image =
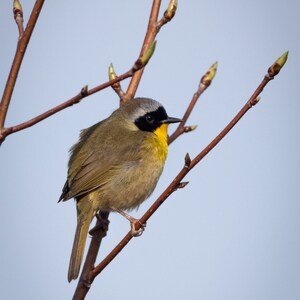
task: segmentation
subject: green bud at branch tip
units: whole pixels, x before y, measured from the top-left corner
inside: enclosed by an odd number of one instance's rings
[[[273,77],[277,75],[285,64],[287,60],[289,51],[286,51],[282,56],[278,58],[268,70],[268,73],[270,77]]]
[[[88,85],[85,85],[81,90],[80,95],[81,93],[82,98],[83,97],[87,96],[88,89]]]
[[[173,18],[176,12],[178,4],[178,0],[171,0],[169,3],[166,13],[167,15],[167,17],[169,20]]]
[[[117,76],[114,70],[113,64],[111,63],[108,69],[108,74],[109,80],[114,80]]]
[[[197,129],[198,125],[190,125],[190,131],[193,131]]]
[[[184,126],[183,128],[183,132],[187,133],[195,130],[198,126],[196,125],[192,125],[188,126]]]
[[[204,76],[202,77],[200,82],[205,86],[208,87],[211,83],[215,76],[216,75],[218,63],[216,61],[208,70]]]
[[[148,63],[153,54],[155,50],[156,45],[156,41],[157,40],[153,41],[149,48],[148,48],[144,54],[140,59],[141,62],[143,67]]]
[[[287,60],[289,52],[290,51],[286,51],[282,56],[277,59],[276,63],[278,63],[281,67],[282,68],[285,64]]]
[[[18,0],[14,0],[13,5],[13,10],[14,14],[21,13],[19,14],[23,14],[23,10],[21,5],[19,1]]]

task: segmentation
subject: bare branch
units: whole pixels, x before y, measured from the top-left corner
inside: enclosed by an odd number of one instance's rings
[[[197,126],[185,126],[186,123],[199,98],[204,91],[209,87],[212,81],[215,76],[217,69],[217,62],[210,67],[206,73],[201,79],[197,90],[194,94],[192,99],[182,119],[182,121],[174,132],[168,139],[168,143],[170,144],[182,134],[188,132],[195,130]]]
[[[45,0],[37,0],[34,6],[26,28],[21,38],[19,39],[14,59],[11,68],[6,84],[0,105],[0,143],[4,140],[5,136],[3,136],[3,130],[7,113],[16,81],[26,49],[37,21],[41,10]]]
[[[18,131],[23,130],[36,124],[40,122],[58,112],[64,109],[80,102],[84,98],[93,94],[108,87],[133,75],[132,68],[130,70],[118,77],[113,80],[104,83],[89,90],[86,90],[87,86],[81,89],[80,93],[59,105],[37,116],[32,119],[17,125],[8,128],[4,128],[0,137],[0,144],[9,135]]]
[[[152,8],[151,11],[147,30],[142,47],[140,54],[141,58],[147,50],[154,41],[157,34],[160,28],[160,27],[156,26],[158,25],[158,16],[161,3],[161,0],[153,0]],[[128,87],[124,98],[124,102],[125,102],[133,98],[134,98],[135,95],[140,81],[144,70],[144,67],[134,74]]]
[[[150,59],[154,51],[155,47],[155,42],[153,47],[152,44],[150,48],[143,56],[138,58],[131,69],[123,74],[119,76],[100,85],[88,90],[87,86],[81,89],[80,93],[59,105],[37,116],[32,119],[17,125],[7,128],[2,128],[2,131],[0,131],[0,145],[4,140],[7,136],[18,131],[23,130],[34,125],[43,120],[64,109],[80,102],[82,99],[102,90],[119,82],[125,79],[133,76],[133,74],[146,65]]]
[[[98,212],[100,213],[97,215],[97,222],[95,227],[90,232],[92,237],[86,258],[81,275],[76,288],[73,298],[73,300],[77,300],[84,299],[89,290],[91,286],[89,283],[88,278],[90,270],[93,269],[98,253],[103,237],[105,237],[108,230],[109,219],[108,219],[109,213]]]

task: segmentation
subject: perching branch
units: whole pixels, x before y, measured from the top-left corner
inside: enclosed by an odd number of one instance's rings
[[[244,106],[225,128],[213,139],[211,143],[204,148],[195,158],[191,160],[189,154],[186,154],[184,166],[171,183],[139,220],[139,223],[136,224],[136,230],[140,229],[143,226],[140,224],[145,224],[154,213],[169,196],[179,188],[184,188],[187,184],[187,182],[182,182],[186,175],[210,152],[229,132],[245,114],[248,110],[257,104],[259,100],[259,96],[265,87],[279,72],[286,62],[288,56],[288,52],[285,52],[268,70],[268,74],[266,74],[262,81]],[[84,281],[80,280],[74,295],[73,300],[82,300],[88,292],[94,280],[107,266],[123,249],[128,244],[133,237],[130,230],[117,245],[101,262],[90,271],[85,278]]]
[[[90,232],[92,237],[86,257],[80,277],[78,284],[73,297],[73,300],[77,300],[84,299],[87,293],[90,286],[87,280],[90,270],[92,270],[94,266],[102,240],[105,237],[108,230],[108,226],[109,222],[108,218],[109,214],[108,212],[99,212],[97,216],[97,220],[96,225]]]
[[[22,8],[19,2],[17,1],[14,2],[14,15],[18,26],[19,32],[19,38],[15,55],[8,78],[5,87],[0,105],[0,144],[4,139],[7,134],[4,133],[4,125],[12,95],[18,75],[25,53],[33,31],[39,16],[41,10],[45,0],[37,0],[32,10],[28,23],[24,32],[23,31],[23,17],[20,17],[23,15]]]

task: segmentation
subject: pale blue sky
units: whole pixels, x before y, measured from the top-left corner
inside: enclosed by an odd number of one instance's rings
[[[244,1],[231,0],[227,1],[180,1],[176,17],[158,34],[156,52],[146,70],[137,95],[151,97],[162,102],[171,116],[181,117],[202,76],[211,64],[218,60],[218,73],[212,85],[201,98],[188,123],[199,125],[196,131],[182,137],[171,146],[165,171],[153,195],[134,215],[141,216],[182,167],[185,154],[189,152],[192,158],[210,142],[244,104],[262,79],[269,66],[286,50],[290,51],[288,62],[280,74],[267,87],[261,96],[261,102],[249,112],[225,139],[185,178],[191,183],[183,190],[177,191],[159,210],[150,221],[142,237],[134,240],[108,267],[94,282],[87,299],[129,299],[141,297],[145,300],[155,299],[248,300],[284,299],[295,300],[300,298],[299,159],[299,123],[300,103],[299,95],[300,29],[299,22],[300,2],[296,0],[282,1]],[[71,299],[76,283],[67,283],[67,268],[75,230],[76,214],[74,202],[56,204],[67,173],[68,149],[77,140],[80,129],[85,128],[108,116],[118,105],[117,95],[110,89],[101,92],[29,129],[8,137],[0,149],[0,175],[1,187],[0,234],[1,238],[0,265],[1,299]],[[118,74],[127,71],[137,57],[143,40],[152,1],[70,1],[46,1],[26,54],[13,96],[6,125],[19,123],[37,115],[78,93],[84,85],[94,86],[107,80],[107,68],[112,61]],[[1,1],[0,6],[0,86],[2,92],[16,47],[17,30],[12,13],[12,1]],[[127,222],[113,213],[108,236],[104,241],[99,260],[118,242],[129,229]],[[26,22],[35,1],[22,1]],[[168,2],[162,1],[161,16]]]

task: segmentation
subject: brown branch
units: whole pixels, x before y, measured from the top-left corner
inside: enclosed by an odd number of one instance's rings
[[[37,116],[32,119],[17,125],[8,128],[4,128],[2,132],[2,136],[0,136],[0,143],[4,140],[6,136],[21,130],[25,129],[34,125],[43,120],[64,109],[80,102],[84,98],[91,95],[112,85],[133,75],[133,71],[131,68],[130,70],[118,77],[113,80],[104,83],[89,90],[88,91],[86,87],[82,89],[80,93],[66,101],[55,107]]]
[[[214,63],[209,69],[206,73],[201,79],[197,90],[194,94],[186,111],[182,119],[182,121],[172,135],[170,135],[168,139],[168,143],[170,144],[181,135],[184,133],[189,132],[195,129],[195,126],[185,126],[186,123],[199,98],[204,91],[209,87],[216,73],[217,69],[217,63]]]
[[[44,2],[44,0],[37,0],[34,6],[24,33],[19,39],[14,59],[11,68],[6,84],[0,105],[0,144],[6,136],[3,137],[3,130],[7,113],[16,81],[22,62],[24,56],[26,51],[27,46],[29,42]]]
[[[108,230],[108,225],[109,221],[108,219],[109,213],[100,212],[97,216],[98,220],[94,229],[91,230],[96,233],[89,232],[92,234],[92,238],[89,247],[84,265],[74,295],[72,299],[77,300],[84,299],[89,290],[90,286],[87,279],[90,271],[94,266],[98,253],[102,240],[105,237]]]
[[[161,0],[153,0],[152,8],[151,11],[148,24],[147,30],[142,47],[140,54],[140,57],[144,55],[144,54],[150,46],[154,41],[156,36],[160,29],[162,25],[163,25],[168,22],[162,23],[158,26],[159,22],[157,21],[161,3]],[[135,73],[130,82],[125,95],[123,99],[123,103],[131,99],[135,96],[139,83],[143,74],[144,68],[142,68],[137,72]],[[170,8],[171,3],[176,2],[178,1],[171,0],[169,6]],[[174,11],[173,9],[173,16],[175,15],[176,7]],[[170,17],[169,21],[172,19]]]
[[[82,89],[80,93],[66,101],[55,107],[39,115],[32,119],[17,125],[7,128],[3,128],[0,135],[0,145],[8,135],[27,128],[32,126],[43,120],[64,109],[80,102],[82,99],[102,90],[119,82],[125,79],[133,76],[139,69],[144,68],[149,61],[152,56],[154,52],[155,46],[155,41],[146,52],[143,56],[138,58],[131,69],[118,77],[116,77],[112,80],[110,80],[104,83],[89,90],[87,86]]]
[[[140,229],[149,219],[165,200],[174,192],[179,188],[184,188],[187,184],[187,182],[182,182],[182,179],[206,156],[229,132],[245,114],[249,109],[258,103],[260,94],[268,83],[280,70],[284,64],[287,58],[287,53],[285,53],[285,59],[280,61],[282,57],[275,62],[270,68],[260,84],[244,106],[232,120],[212,141],[208,146],[203,149],[192,161],[188,153],[186,156],[184,166],[171,183],[140,219],[136,226],[136,230]],[[130,230],[113,250],[94,268],[89,273],[85,280],[79,282],[73,299],[82,300],[88,292],[94,280],[106,267],[123,249],[130,241],[133,238]],[[83,297],[76,297],[80,294]]]

